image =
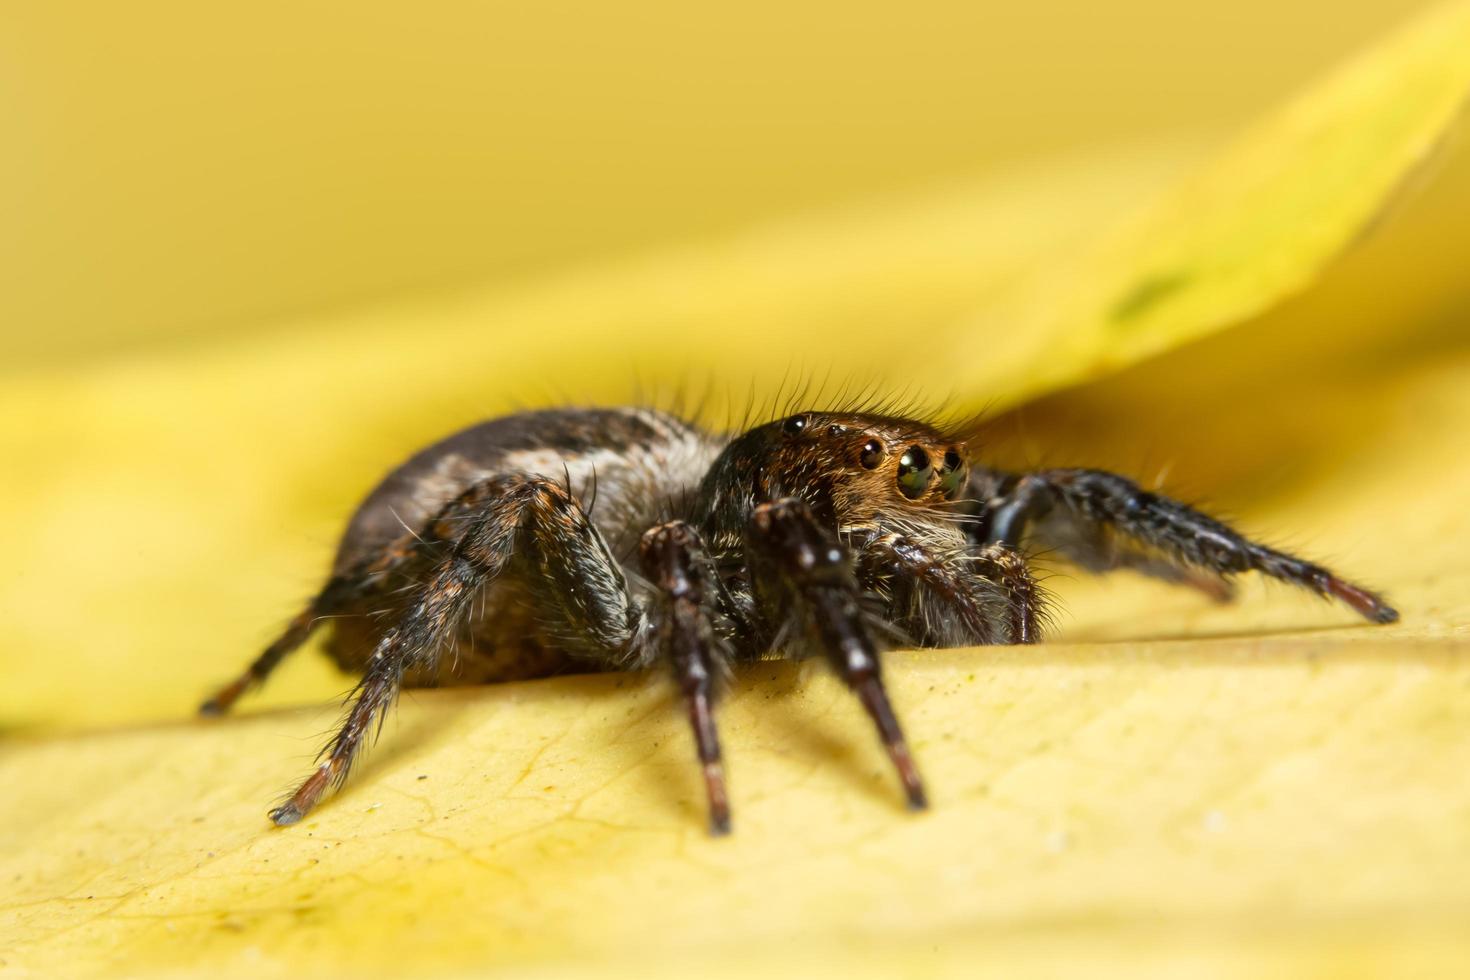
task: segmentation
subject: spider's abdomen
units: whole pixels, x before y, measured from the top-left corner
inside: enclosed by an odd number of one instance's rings
[[[502,474],[527,473],[565,484],[584,505],[591,503],[595,484],[594,522],[619,557],[629,555],[640,533],[650,522],[691,495],[723,443],[704,431],[672,415],[641,407],[606,409],[560,409],[525,412],[480,423],[430,445],[390,472],[362,503],[350,521],[339,548],[334,570],[343,571],[402,537],[408,528],[419,534],[447,504],[477,484]]]
[[[673,416],[645,408],[532,411],[481,423],[425,448],[394,470],[367,496],[350,521],[336,555],[335,574],[348,575],[386,554],[408,552],[413,539],[443,539],[435,518],[466,492],[498,478],[539,477],[554,483],[582,505],[615,561],[623,564],[635,554],[638,537],[648,525],[682,512],[720,446],[713,436]],[[452,649],[433,664],[411,667],[404,680],[411,686],[489,682],[545,676],[572,669],[577,644],[548,631],[535,614],[535,585],[523,574],[545,557],[560,561],[564,556],[537,556],[535,541],[520,541],[517,564],[486,588],[452,638]],[[347,671],[363,671],[381,635],[385,617],[431,573],[438,550],[393,569],[385,582],[336,616],[327,652]],[[450,523],[467,531],[464,517]]]

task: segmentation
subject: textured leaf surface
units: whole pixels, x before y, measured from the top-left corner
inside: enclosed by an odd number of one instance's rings
[[[290,335],[15,382],[0,394],[0,437],[15,473],[0,488],[9,538],[0,722],[21,730],[0,748],[0,975],[571,972],[616,968],[658,975],[836,968],[853,975],[1030,970],[1368,975],[1464,969],[1470,908],[1470,563],[1466,559],[1470,408],[1470,293],[1458,265],[1470,246],[1470,170],[1460,151],[1354,250],[1341,251],[1439,140],[1464,92],[1466,7],[1450,6],[1260,130],[1122,233],[1095,233],[1135,212],[1198,153],[1176,145],[1081,161],[916,201],[863,209],[520,293],[359,314]],[[410,695],[350,787],[292,830],[269,830],[262,811],[314,755],[344,681],[307,655],[251,706],[316,701],[209,725],[180,720],[209,682],[233,670],[314,580],[345,509],[390,457],[517,394],[544,402],[538,378],[592,401],[624,395],[619,357],[666,378],[720,350],[720,374],[776,389],[769,350],[900,384],[911,366],[878,356],[904,322],[942,338],[947,324],[994,357],[949,358],[972,402],[1032,403],[991,423],[996,452],[1112,465],[1218,501],[1251,527],[1390,591],[1405,620],[1381,630],[1286,590],[1251,587],[1230,609],[1139,582],[1051,579],[1063,606],[1060,642],[1036,649],[893,653],[888,674],[936,802],[932,813],[909,816],[856,705],[820,669],[776,663],[742,673],[722,710],[738,832],[729,840],[706,839],[687,735],[663,683],[618,675]],[[1358,176],[1316,184],[1298,178],[1319,151]],[[1001,312],[1055,340],[1023,353]],[[1101,344],[1110,314],[1138,324],[1126,344]],[[1159,275],[1187,257],[1202,273],[1185,285]]]

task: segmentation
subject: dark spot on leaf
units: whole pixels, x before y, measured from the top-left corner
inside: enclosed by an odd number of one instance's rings
[[[1137,318],[1152,310],[1161,302],[1183,289],[1188,284],[1190,276],[1182,272],[1159,273],[1142,280],[1113,304],[1109,316],[1110,321],[1117,323]]]

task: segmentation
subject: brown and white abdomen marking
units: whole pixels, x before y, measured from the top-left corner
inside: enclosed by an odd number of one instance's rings
[[[619,563],[626,565],[635,557],[638,530],[684,512],[725,441],[665,412],[638,408],[564,409],[530,412],[473,426],[424,449],[387,475],[352,516],[339,548],[333,572],[344,573],[413,534],[428,536],[425,529],[446,506],[478,483],[507,474],[530,474],[570,487]],[[482,683],[545,676],[570,669],[573,661],[553,642],[548,642],[529,610],[524,588],[513,574],[490,584],[474,606],[475,611],[433,674],[409,672],[405,682],[417,686]],[[334,621],[326,650],[343,669],[360,673],[403,594],[397,591],[410,582],[401,578]],[[409,580],[427,569],[411,566],[405,573]]]

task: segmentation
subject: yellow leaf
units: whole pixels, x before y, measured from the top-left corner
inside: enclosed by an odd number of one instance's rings
[[[1381,216],[1396,194],[1443,143],[1451,126],[1466,108],[1470,80],[1470,4],[1442,4],[1391,41],[1346,66],[1258,126],[1122,230],[1076,260],[1041,272],[1010,303],[986,309],[951,335],[956,349],[977,352],[962,361],[964,391],[1008,405],[1032,394],[1106,373],[1263,313],[1309,286],[1323,269]]]
[[[15,465],[0,490],[8,538],[0,718],[38,734],[9,740],[0,759],[0,976],[561,973],[707,974],[1052,972],[1372,975],[1464,971],[1470,903],[1470,677],[1466,427],[1470,425],[1470,292],[1460,278],[1470,177],[1463,155],[1354,253],[1339,253],[1447,127],[1464,89],[1465,6],[1453,6],[1387,46],[1286,116],[1318,120],[1362,180],[1332,180],[1330,195],[1300,177],[1319,146],[1278,120],[1226,159],[1267,161],[1232,192],[1226,162],[1196,178],[1198,237],[1172,203],[1117,239],[1076,234],[1078,214],[1103,226],[1137,207],[1192,151],[1086,161],[941,197],[825,218],[512,296],[359,314],[291,335],[17,381],[0,393],[0,452]],[[262,811],[314,753],[336,706],[260,713],[211,726],[179,721],[67,735],[56,728],[181,716],[208,682],[235,667],[321,566],[341,514],[385,461],[451,423],[505,403],[482,387],[566,363],[565,386],[588,399],[621,394],[609,350],[664,350],[651,375],[674,376],[683,357],[749,323],[751,333],[721,351],[721,371],[774,388],[769,345],[819,356],[839,336],[837,372],[860,367],[848,346],[879,352],[873,377],[897,384],[935,360],[895,361],[892,339],[906,316],[925,328],[965,322],[967,349],[997,352],[962,376],[972,403],[995,391],[1009,404],[1102,371],[1126,369],[994,421],[1020,448],[1168,474],[1243,510],[1244,519],[1387,589],[1406,614],[1400,626],[1376,630],[1295,594],[1249,595],[1227,610],[1141,582],[1056,579],[1066,641],[1038,648],[894,653],[887,674],[935,797],[931,813],[909,816],[859,710],[832,679],[810,667],[774,663],[743,672],[721,711],[738,829],[731,840],[707,839],[686,730],[661,679],[605,676],[412,694],[349,788],[290,831],[268,830]],[[1055,332],[1022,363],[985,310],[1014,310]],[[340,689],[343,680],[303,657],[272,696],[286,700]],[[1256,253],[1290,200],[1316,215],[1308,235]],[[1079,298],[1049,305],[1036,266],[1078,274]],[[1117,350],[1101,341],[1110,310],[1137,325]],[[1129,293],[1186,260],[1199,279]],[[1179,350],[1159,350],[1270,310],[1254,320]],[[702,322],[716,329],[681,348],[676,340]]]

